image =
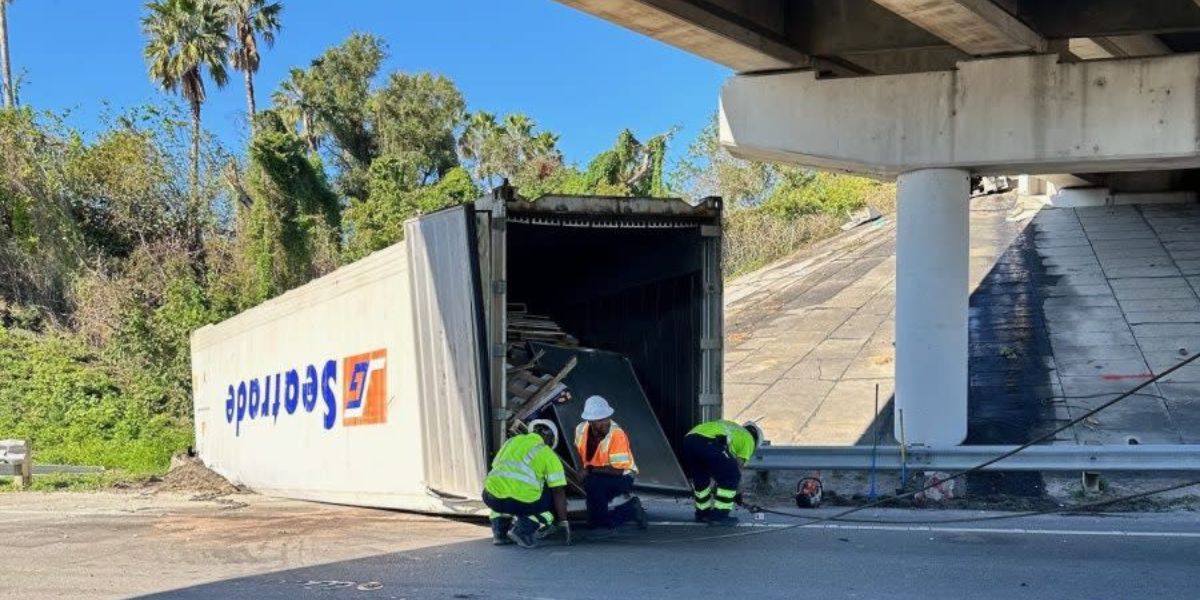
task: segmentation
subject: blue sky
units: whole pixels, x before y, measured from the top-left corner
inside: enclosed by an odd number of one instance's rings
[[[642,138],[682,125],[672,155],[684,149],[715,109],[720,83],[730,74],[727,69],[549,0],[285,0],[284,29],[274,48],[266,52],[256,83],[261,108],[291,66],[301,66],[354,31],[376,33],[388,42],[390,55],[384,70],[440,72],[452,78],[463,92],[471,110],[525,111],[543,128],[560,133],[560,144],[569,161],[582,162],[609,146],[620,129],[627,126]],[[165,96],[146,78],[140,24],[144,3],[132,0],[15,0],[8,11],[14,73],[26,77],[20,100],[39,109],[70,110],[69,123],[86,131],[94,129],[106,99],[115,109],[162,101]],[[205,109],[205,124],[226,143],[240,149],[244,141],[244,93],[239,72],[222,91],[211,90]]]

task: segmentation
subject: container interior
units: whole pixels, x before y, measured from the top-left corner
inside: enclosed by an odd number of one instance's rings
[[[577,337],[582,346],[620,353],[628,357],[662,427],[674,449],[692,425],[700,420],[699,407],[703,305],[703,240],[699,225],[672,227],[613,227],[539,224],[509,220],[507,227],[507,301],[527,304],[529,312],[550,317],[568,333]]]

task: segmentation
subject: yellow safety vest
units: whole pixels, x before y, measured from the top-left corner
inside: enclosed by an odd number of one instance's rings
[[[562,464],[556,453],[546,445],[540,435],[532,432],[510,438],[501,448],[492,463],[492,468],[485,481],[485,489],[494,497],[501,499],[511,499],[527,503],[535,502],[541,497],[544,487],[554,488],[566,486],[566,478]]]
[[[754,438],[744,427],[732,421],[724,420],[717,420],[698,424],[689,433],[712,439],[722,436],[726,438],[728,447],[731,454],[744,461],[749,461],[754,451]]]

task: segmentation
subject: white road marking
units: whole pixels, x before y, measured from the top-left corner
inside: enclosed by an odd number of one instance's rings
[[[742,523],[737,526],[743,528],[784,528],[907,532],[926,533],[982,533],[1020,535],[1087,536],[1125,537],[1138,538],[1200,538],[1200,532],[1165,532],[1114,530],[1072,530],[1050,529],[956,527],[942,527],[922,525],[885,525],[825,523],[808,526],[799,526],[783,524],[766,524]],[[651,526],[681,526],[710,528],[708,525],[690,522],[650,522]],[[718,527],[711,530],[717,531]]]

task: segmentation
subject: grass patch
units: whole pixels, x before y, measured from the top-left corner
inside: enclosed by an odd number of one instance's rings
[[[840,227],[848,218],[849,212],[870,205],[885,214],[895,214],[896,186],[856,178],[846,177],[817,188],[838,201],[830,204],[837,209],[815,210],[819,203],[812,199],[814,193],[810,190],[788,205],[778,200],[755,207],[730,209],[726,214],[724,225],[723,271],[726,278],[730,279],[762,268],[807,246],[829,238],[840,232]],[[852,193],[857,200],[852,201],[846,198]]]
[[[67,491],[78,492],[100,491],[121,486],[137,487],[145,484],[152,474],[144,473],[132,473],[121,470],[110,470],[99,473],[76,474],[72,473],[57,473],[34,475],[32,484],[28,490],[21,490],[13,477],[0,477],[0,493],[7,493],[24,491],[47,492]]]

